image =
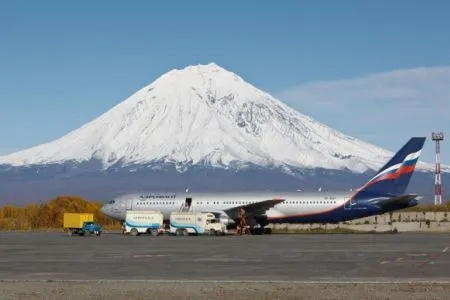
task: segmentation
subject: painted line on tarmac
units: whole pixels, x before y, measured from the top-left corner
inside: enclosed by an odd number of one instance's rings
[[[87,283],[92,282],[101,283],[99,282],[108,283],[186,283],[228,283],[232,284],[249,283],[258,283],[297,284],[401,284],[399,283],[408,284],[415,284],[419,283],[434,284],[450,284],[450,279],[444,280],[429,280],[421,278],[415,279],[407,279],[403,280],[399,279],[373,280],[317,280],[302,280],[298,281],[288,280],[162,280],[132,279],[128,280],[124,279],[69,279],[66,280],[62,279],[41,279],[43,280],[35,279],[28,280],[26,279],[22,280],[18,279],[0,279],[0,283],[4,282],[5,283],[18,282],[16,283],[35,282],[60,283]]]
[[[448,251],[450,247],[447,247],[442,250],[442,251],[438,253],[433,256],[431,256],[429,260],[426,261],[421,263],[417,268],[417,271],[421,271],[428,265],[434,265],[436,260],[437,260],[442,256]]]
[[[424,253],[408,253],[407,256],[414,257],[419,257],[428,256],[428,254]]]

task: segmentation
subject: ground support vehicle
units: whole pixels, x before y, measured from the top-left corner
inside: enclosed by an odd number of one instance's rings
[[[207,234],[212,235],[225,235],[227,231],[226,225],[221,222],[213,213],[195,212],[172,212],[170,216],[170,234],[179,235],[185,235],[185,236],[190,234],[197,235]]]
[[[76,235],[76,234],[80,235],[89,236],[92,234],[98,236],[102,233],[102,229],[100,225],[94,223],[94,215],[91,213],[64,213],[63,220],[63,227],[65,231],[67,230],[69,236]]]
[[[126,212],[126,216],[123,228],[124,229],[123,234],[130,234],[136,236],[142,234],[150,234],[154,236],[159,235],[163,233],[163,213],[156,211],[134,211],[130,210]]]

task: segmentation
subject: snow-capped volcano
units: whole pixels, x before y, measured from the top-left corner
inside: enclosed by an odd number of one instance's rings
[[[167,163],[190,165],[204,164],[222,168],[242,167],[248,164],[266,167],[273,166],[346,170],[357,172],[379,169],[393,153],[343,134],[297,111],[248,83],[237,75],[212,63],[205,65],[190,66],[180,70],[173,70],[163,75],[99,117],[57,140],[5,156],[0,157],[0,164],[16,166],[55,164],[71,161],[80,162],[100,160],[104,169],[114,165],[128,166],[133,165]],[[422,164],[418,166],[428,168],[433,166]]]

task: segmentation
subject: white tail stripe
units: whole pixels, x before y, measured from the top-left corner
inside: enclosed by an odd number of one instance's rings
[[[406,156],[404,160],[402,161],[404,162],[410,160],[416,159],[419,158],[421,153],[422,149],[414,153],[412,153]]]

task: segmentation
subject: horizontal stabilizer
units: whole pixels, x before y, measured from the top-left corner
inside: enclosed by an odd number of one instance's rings
[[[409,194],[400,196],[392,197],[385,197],[372,199],[370,202],[371,204],[376,205],[383,209],[388,209],[400,207],[407,207],[411,200],[418,200],[418,195],[416,194]]]

